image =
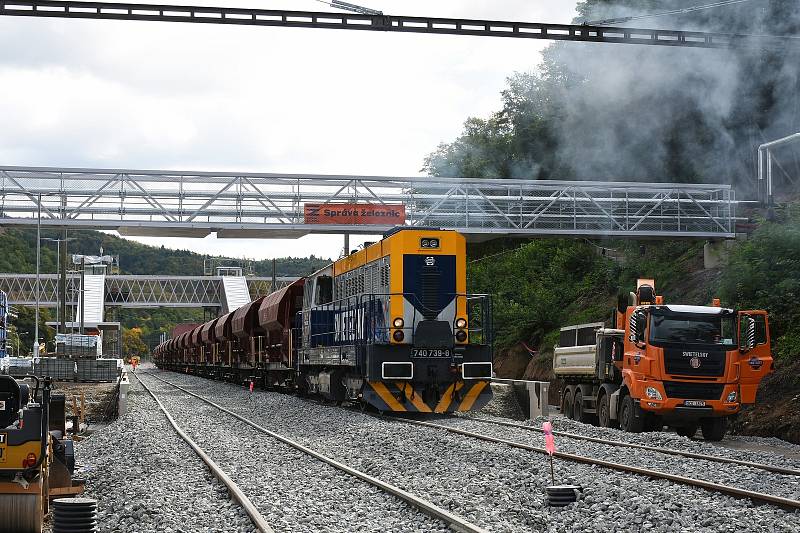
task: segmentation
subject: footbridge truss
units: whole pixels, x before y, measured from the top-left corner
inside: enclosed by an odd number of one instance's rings
[[[222,287],[223,277],[185,276],[161,276],[107,275],[105,279],[105,307],[143,308],[158,307],[195,307],[223,308],[225,296]],[[0,273],[0,289],[8,295],[8,302],[12,305],[34,306],[36,302],[36,274],[25,274]],[[56,307],[59,301],[58,286],[58,276],[54,274],[41,274],[40,279],[40,305],[44,307]],[[246,277],[251,301],[273,292],[271,277]],[[70,274],[67,280],[67,305],[77,306],[80,290],[80,275]],[[275,288],[282,288],[296,279],[288,277],[276,277]]]
[[[70,227],[115,230],[124,235],[202,237],[215,233],[222,238],[294,238],[313,233],[379,234],[391,228],[387,225],[360,226],[317,223],[305,219],[304,206],[310,204],[360,203],[405,206],[405,224],[456,229],[475,241],[506,236],[568,236],[652,238],[734,238],[736,198],[730,185],[452,178],[207,172],[0,166],[0,225],[35,226],[40,211],[42,227]]]

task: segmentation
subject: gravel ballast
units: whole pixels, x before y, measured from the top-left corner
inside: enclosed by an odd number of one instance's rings
[[[180,439],[150,396],[133,377],[128,397],[128,413],[112,424],[94,433],[86,440],[76,444],[77,473],[86,479],[86,496],[98,500],[99,531],[140,533],[159,532],[254,532],[253,524],[237,504],[230,502],[226,488],[213,477],[204,464],[184,441]]]
[[[425,515],[393,496],[336,469],[257,430],[227,414],[171,386],[145,375],[140,377],[153,391],[183,430],[232,478],[258,509],[272,528],[278,531],[317,531],[322,532],[349,531],[444,532],[449,530],[446,525]]]
[[[569,462],[556,460],[556,483],[574,483],[584,486],[584,499],[562,510],[551,510],[544,502],[544,488],[550,484],[550,467],[546,456],[447,433],[443,430],[420,427],[321,404],[285,394],[256,391],[252,395],[241,387],[178,374],[164,372],[159,375],[208,398],[264,426],[345,463],[425,498],[492,531],[589,531],[610,530],[643,531],[800,531],[800,515],[768,505],[760,505],[686,486]],[[698,476],[708,480],[722,466],[740,470],[747,481],[751,469],[705,462],[696,467]],[[770,474],[759,480],[763,492],[780,493],[783,481]],[[677,468],[672,459],[659,453],[646,459],[660,463],[647,465],[655,469]],[[515,430],[525,434],[538,446],[542,445],[542,436],[523,430]],[[502,437],[503,428],[493,426],[483,432]],[[467,420],[453,420],[453,424],[480,424]],[[717,454],[739,453],[716,448]],[[617,448],[596,453],[615,453]]]

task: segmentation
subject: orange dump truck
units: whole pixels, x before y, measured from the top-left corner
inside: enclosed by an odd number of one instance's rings
[[[672,426],[682,435],[693,436],[700,426],[705,440],[722,440],[727,430],[728,418],[740,411],[742,405],[754,403],[759,382],[772,370],[768,315],[764,310],[737,311],[721,307],[717,299],[712,306],[696,306],[664,304],[663,297],[656,295],[654,280],[638,280],[636,292],[621,296],[614,318],[614,328],[608,328],[602,323],[586,324],[562,328],[553,363],[555,375],[564,380],[565,385],[561,398],[562,413],[572,419],[638,432]]]

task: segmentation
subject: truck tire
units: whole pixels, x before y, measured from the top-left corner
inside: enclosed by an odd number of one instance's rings
[[[575,390],[573,405],[573,412],[575,420],[581,422],[586,422],[586,416],[584,412],[583,399],[582,394],[579,388]]]
[[[574,390],[571,386],[567,387],[562,398],[562,402],[561,411],[564,416],[570,419],[574,419],[573,406],[573,394]]]
[[[724,437],[727,431],[727,417],[720,417],[718,418],[710,418],[701,420],[701,428],[704,439],[710,441],[721,441]]]
[[[604,427],[615,428],[619,426],[619,418],[611,419],[610,398],[609,394],[600,392],[601,394],[598,400],[598,418],[600,426]]]
[[[642,416],[636,417],[636,406],[631,396],[629,395],[625,395],[621,405],[619,418],[621,430],[622,429],[627,432],[636,433],[640,433],[643,431],[644,423],[644,417]]]
[[[698,428],[698,424],[694,423],[695,424],[690,424],[683,426],[675,428],[676,433],[680,436],[691,438],[696,434]]]

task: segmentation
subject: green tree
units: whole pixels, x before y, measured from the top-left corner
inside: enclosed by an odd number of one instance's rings
[[[142,330],[139,328],[133,327],[135,328],[123,328],[122,333],[122,354],[125,359],[129,360],[133,357],[137,356],[141,358],[145,357],[150,352],[147,346],[142,339]]]
[[[9,322],[16,330],[19,341],[20,355],[31,355],[34,341],[35,325],[35,309],[22,306],[14,306],[12,314],[9,318]],[[45,324],[51,320],[51,315],[49,310],[45,308],[40,308],[39,319],[39,341],[47,346],[47,351],[53,351],[54,330]],[[14,339],[14,348],[16,351],[16,339]]]

